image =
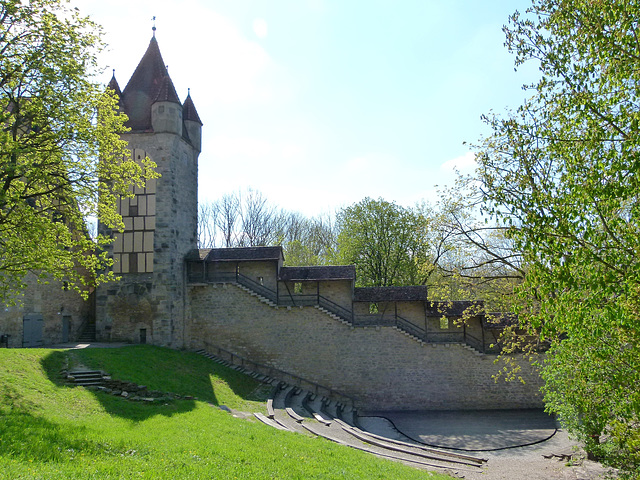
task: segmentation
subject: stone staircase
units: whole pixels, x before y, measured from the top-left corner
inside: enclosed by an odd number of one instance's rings
[[[349,326],[353,326],[352,323],[340,316],[318,305],[313,306],[318,310],[326,314],[331,317],[331,318],[344,324]]]
[[[250,288],[239,283],[233,282],[232,284],[239,288],[268,306],[276,308],[280,308],[275,302],[261,295]],[[354,324],[350,321],[335,313],[319,305],[313,305],[316,309],[327,315],[334,320],[338,321],[347,326],[353,328]],[[405,330],[398,325],[391,327],[404,335],[417,342],[422,346],[430,344],[433,345],[437,345],[437,343],[426,342],[419,337]],[[483,356],[484,354],[473,347],[465,343],[446,343],[443,345],[458,345],[468,350],[478,356]],[[293,307],[285,307],[289,309]],[[304,308],[301,305],[300,308]]]
[[[278,380],[270,376],[255,372],[247,368],[237,365],[236,365],[210,353],[203,349],[201,349],[194,352],[204,356],[209,359],[217,363],[225,366],[232,369],[250,376],[263,383],[272,384]]]
[[[104,385],[104,376],[102,371],[96,370],[77,370],[66,373],[66,378],[67,382],[75,385],[87,387],[96,387]]]
[[[397,326],[395,326],[391,327],[408,337],[418,342],[418,343],[423,346],[428,342],[425,342],[420,338],[408,332]]]
[[[88,321],[84,326],[78,337],[77,341],[81,343],[85,343],[94,342],[96,339],[96,326],[95,321]]]
[[[278,307],[278,305],[271,300],[259,294],[250,288],[243,285],[239,283],[232,283],[232,284],[244,291],[250,295],[257,298],[258,300],[267,305],[273,307]]]

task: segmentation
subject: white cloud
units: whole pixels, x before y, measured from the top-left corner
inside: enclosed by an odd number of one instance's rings
[[[463,155],[446,161],[440,166],[440,170],[451,171],[456,170],[462,173],[466,172],[470,173],[474,170],[477,165],[474,152],[468,152]]]
[[[268,27],[267,23],[264,19],[260,18],[258,18],[253,21],[252,25],[254,32],[258,38],[263,38],[267,37],[268,33]]]

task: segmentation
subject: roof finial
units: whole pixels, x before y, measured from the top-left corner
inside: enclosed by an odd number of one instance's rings
[[[153,33],[153,38],[155,38],[156,28],[155,22],[156,20],[156,16],[153,16],[152,21],[153,21],[153,25],[152,29]]]
[[[112,75],[115,79],[115,68],[113,68],[112,71]]]
[[[188,88],[188,96],[190,96],[190,88]]]

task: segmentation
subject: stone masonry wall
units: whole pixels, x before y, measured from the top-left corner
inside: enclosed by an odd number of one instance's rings
[[[494,364],[495,356],[478,354],[464,346],[433,344],[423,346],[392,327],[352,328],[332,319],[313,307],[287,309],[270,307],[233,285],[188,286],[190,308],[187,337],[191,339],[190,348],[203,348],[207,341],[253,361],[283,370],[355,398],[360,409],[402,409],[406,410],[429,409],[474,409],[537,408],[542,406],[541,396],[537,393],[542,381],[527,364],[522,364],[527,383],[494,381],[492,377],[501,366]]]
[[[40,315],[43,320],[43,329],[42,336],[44,346],[63,342],[63,318],[69,322],[68,340],[75,341],[80,333],[80,329],[91,313],[89,302],[84,301],[76,291],[63,289],[62,282],[50,279],[46,284],[38,282],[36,276],[30,273],[25,279],[27,286],[22,297],[18,300],[19,304],[15,306],[3,306],[0,312],[0,335],[9,334],[9,347],[14,348],[22,347],[23,333],[23,320],[26,315]]]
[[[198,152],[180,136],[168,133],[144,134],[137,133],[122,136],[129,142],[129,148],[143,150],[157,165],[157,170],[161,177],[157,179],[156,205],[153,258],[153,273],[141,274],[124,274],[116,285],[106,285],[100,288],[96,297],[97,309],[97,339],[125,340],[136,343],[140,341],[140,328],[146,329],[147,342],[177,348],[184,347],[185,289],[186,275],[183,257],[196,246],[197,226],[197,162]],[[122,308],[128,303],[133,309]]]

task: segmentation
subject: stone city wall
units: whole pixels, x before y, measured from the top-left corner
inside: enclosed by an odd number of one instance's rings
[[[523,374],[527,383],[495,381],[492,377],[500,368],[495,355],[482,355],[463,345],[431,344],[423,345],[392,327],[351,328],[312,307],[276,308],[268,306],[232,284],[188,287],[190,309],[186,328],[191,348],[204,348],[206,342],[223,348],[249,360],[282,370],[354,398],[360,409],[392,409],[419,410],[538,408],[543,405],[538,391],[542,381],[527,364],[523,364]]]

